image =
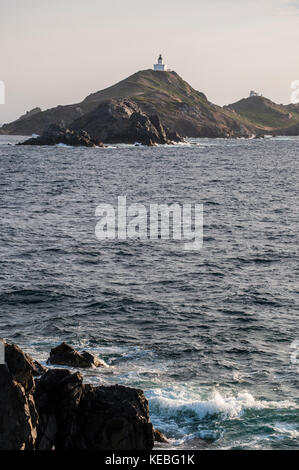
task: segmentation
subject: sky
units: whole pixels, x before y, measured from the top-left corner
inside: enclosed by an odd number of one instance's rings
[[[5,104],[0,104],[0,123],[10,122],[37,105],[44,109],[58,105],[80,102],[87,95],[116,83],[139,70],[151,68],[159,53],[163,54],[166,63],[196,89],[205,93],[210,101],[222,105],[231,103],[249,95],[249,90],[255,90],[278,103],[290,103],[291,82],[299,79],[299,0],[89,0],[0,0],[0,79],[5,85]]]

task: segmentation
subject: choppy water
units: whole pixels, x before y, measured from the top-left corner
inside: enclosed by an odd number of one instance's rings
[[[197,140],[197,145],[149,148],[123,146],[105,149],[15,147],[6,144],[20,139],[1,136],[0,140],[1,190],[0,335],[18,344],[37,359],[46,360],[51,347],[63,341],[98,353],[111,367],[106,370],[92,370],[85,373],[86,379],[95,383],[124,383],[144,389],[149,400],[153,423],[171,438],[171,447],[199,447],[198,438],[209,438],[207,448],[282,449],[299,448],[298,381],[299,367],[292,344],[298,338],[298,168],[299,138],[281,138],[265,140]],[[129,203],[204,203],[204,246],[201,252],[185,252],[180,241],[97,241],[94,234],[96,206],[103,202],[115,203],[118,195],[126,195]]]

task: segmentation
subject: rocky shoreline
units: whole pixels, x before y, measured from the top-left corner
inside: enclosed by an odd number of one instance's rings
[[[150,420],[148,402],[142,390],[119,385],[103,386],[95,386],[83,383],[83,378],[79,371],[73,373],[65,368],[46,368],[35,361],[17,346],[0,339],[0,347],[4,348],[5,356],[5,363],[0,365],[0,450],[152,450],[155,441],[166,442],[165,436],[154,428]],[[74,367],[108,367],[102,360],[85,351],[79,353],[72,347],[63,343],[51,351],[48,363],[57,363]]]
[[[104,147],[103,143],[96,139],[92,139],[86,131],[82,130],[75,131],[68,129],[63,128],[55,124],[51,124],[42,134],[41,136],[32,137],[23,142],[18,143],[17,145],[29,145],[40,146],[45,145],[50,146],[57,145],[61,144],[69,146],[101,147]]]
[[[105,147],[104,143],[109,144],[121,143],[132,144],[136,143],[148,146],[170,144],[185,141],[176,131],[170,131],[167,127],[163,126],[158,115],[145,113],[132,100],[110,100],[112,101],[102,103],[95,110],[76,120],[72,123],[71,128],[65,128],[56,124],[50,124],[43,132],[40,136],[32,137],[17,145],[55,145],[62,144],[72,146],[99,147]]]

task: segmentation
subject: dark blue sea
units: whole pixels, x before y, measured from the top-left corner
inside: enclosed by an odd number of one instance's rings
[[[142,388],[149,400],[152,423],[170,438],[169,448],[243,449],[299,449],[299,363],[298,300],[299,296],[298,231],[299,186],[298,182],[299,138],[273,138],[257,140],[198,139],[185,145],[153,147],[116,146],[107,148],[29,147],[10,145],[22,139],[14,136],[0,136],[1,249],[0,270],[0,336],[17,344],[44,364],[51,348],[63,341],[99,355],[111,367],[84,371],[85,381],[96,384],[123,384]],[[196,203],[204,205],[204,240],[202,251],[185,251],[180,240],[97,240],[95,208],[102,203],[116,204],[118,196],[125,196],[129,203]]]

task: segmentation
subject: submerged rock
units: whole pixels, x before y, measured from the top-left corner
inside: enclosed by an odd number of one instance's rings
[[[74,131],[75,130],[66,129],[55,124],[51,124],[42,134],[41,136],[37,136],[30,138],[24,142],[17,144],[20,145],[47,145],[51,146],[60,144],[72,146],[101,147],[103,147],[103,143],[96,139],[92,139],[86,131],[82,130]]]
[[[71,346],[63,342],[58,346],[52,349],[49,356],[48,363],[60,365],[65,365],[73,367],[85,368],[96,367],[108,367],[106,363],[97,357],[86,351],[80,353]]]
[[[141,450],[151,450],[154,444],[153,429],[149,415],[148,402],[141,390],[117,385],[96,387],[83,384],[83,379],[79,372],[73,374],[66,369],[49,369],[39,379],[34,379],[33,374],[32,359],[15,345],[9,345],[2,341],[5,346],[5,357],[6,363],[0,366],[0,450]]]

